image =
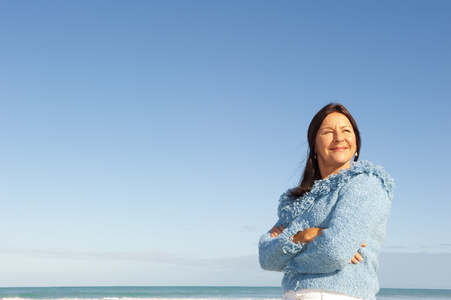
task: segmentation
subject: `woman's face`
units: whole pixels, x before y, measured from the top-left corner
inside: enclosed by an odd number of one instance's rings
[[[332,174],[337,172],[342,169],[349,168],[352,159],[357,150],[355,134],[352,125],[346,116],[337,112],[335,112],[330,114],[324,119],[318,132],[316,137],[315,154],[316,152],[319,167],[322,177],[325,178]]]

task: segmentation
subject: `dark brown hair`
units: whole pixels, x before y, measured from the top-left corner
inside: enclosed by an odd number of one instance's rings
[[[357,147],[356,152],[357,155],[354,157],[354,161],[358,161],[358,155],[361,148],[361,140],[359,131],[356,123],[354,119],[347,109],[342,105],[338,103],[330,103],[321,109],[313,118],[309,126],[307,135],[309,148],[307,155],[305,167],[299,186],[292,190],[289,195],[294,199],[298,198],[310,191],[315,181],[321,179],[321,175],[319,169],[318,162],[315,156],[315,147],[316,137],[323,121],[329,114],[336,112],[343,114],[348,118],[353,128],[355,134]]]

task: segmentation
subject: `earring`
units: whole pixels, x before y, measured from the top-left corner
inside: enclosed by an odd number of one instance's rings
[[[358,152],[356,152],[355,154],[356,158],[358,156]]]
[[[315,152],[314,158],[316,161],[317,157],[316,153]]]

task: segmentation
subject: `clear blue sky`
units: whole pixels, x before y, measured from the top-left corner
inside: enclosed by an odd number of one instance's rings
[[[257,261],[257,239],[275,223],[278,196],[298,182],[306,148],[306,130],[313,115],[328,102],[341,102],[351,111],[360,126],[363,142],[361,158],[383,165],[394,176],[397,186],[386,240],[382,249],[380,277],[381,287],[451,288],[450,154],[451,33],[451,1],[360,1],[103,1],[33,1],[9,0],[0,2],[0,266],[0,286],[120,285],[279,285],[282,274],[260,271]]]

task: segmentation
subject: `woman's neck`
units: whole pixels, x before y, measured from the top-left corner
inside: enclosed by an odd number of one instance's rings
[[[330,175],[338,173],[341,170],[350,168],[350,162],[345,163],[345,164],[337,166],[323,166],[322,164],[318,164],[320,173],[321,174],[321,178],[324,179],[330,176]]]

